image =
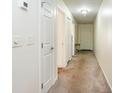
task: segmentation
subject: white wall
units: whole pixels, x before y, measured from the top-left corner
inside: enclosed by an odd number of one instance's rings
[[[14,48],[13,49],[13,59],[12,57],[13,63],[13,81],[12,79],[13,85],[13,93],[38,93],[39,91],[39,75],[38,68],[39,70],[38,55],[38,20],[38,8],[39,0],[30,0],[29,5],[28,4],[29,8],[26,12],[25,10],[18,7],[17,5],[19,4],[16,2],[20,0],[13,0],[13,24],[13,31],[12,33],[13,37],[13,41],[14,39],[14,38],[19,39],[19,40],[22,45],[22,46]],[[32,45],[28,45],[29,42],[33,44]]]
[[[78,24],[78,41],[80,44],[80,49],[83,50],[81,49],[86,49],[93,50],[93,24]]]
[[[96,18],[94,25],[94,36],[95,34],[94,39],[95,41],[94,48],[96,56],[101,67],[108,82],[111,88],[112,84],[112,26],[111,28],[112,24],[112,19],[111,4],[112,1],[110,0],[103,0],[101,7]]]
[[[63,10],[66,16],[67,17],[68,17],[73,21],[74,21],[76,25],[76,21],[73,17],[70,11],[66,5],[63,0],[56,0],[57,6]]]

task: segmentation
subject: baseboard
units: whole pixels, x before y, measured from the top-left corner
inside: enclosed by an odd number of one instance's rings
[[[107,76],[104,71],[100,64],[99,65],[102,71],[107,82],[110,88],[112,89],[112,87],[107,77]]]
[[[104,71],[98,60],[97,56],[95,55],[98,63],[101,69],[106,80],[108,85],[109,85],[109,86],[112,91],[112,87],[107,77],[107,76]]]
[[[81,49],[78,51],[93,51],[93,49]]]
[[[56,76],[52,83],[52,85],[54,85],[58,78],[57,76]]]

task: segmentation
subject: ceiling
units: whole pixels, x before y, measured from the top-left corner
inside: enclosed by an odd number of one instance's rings
[[[93,23],[94,20],[96,16],[102,1],[103,0],[63,0],[71,12],[75,19],[78,23]],[[81,13],[82,8],[83,9],[87,9],[88,11],[88,12],[87,16],[83,16]]]

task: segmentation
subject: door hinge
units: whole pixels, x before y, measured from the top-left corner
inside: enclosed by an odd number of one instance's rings
[[[43,7],[43,5],[47,2],[41,2],[41,7]]]
[[[41,85],[41,89],[43,89],[43,82]]]
[[[43,43],[41,43],[41,48],[43,48]]]

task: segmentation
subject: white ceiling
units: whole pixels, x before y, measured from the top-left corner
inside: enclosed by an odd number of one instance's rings
[[[96,16],[102,1],[103,0],[64,0],[65,3],[71,12],[75,19],[78,23],[93,23],[94,20]],[[81,11],[84,7],[85,8],[89,11],[87,15],[88,16],[83,16],[81,13]]]

